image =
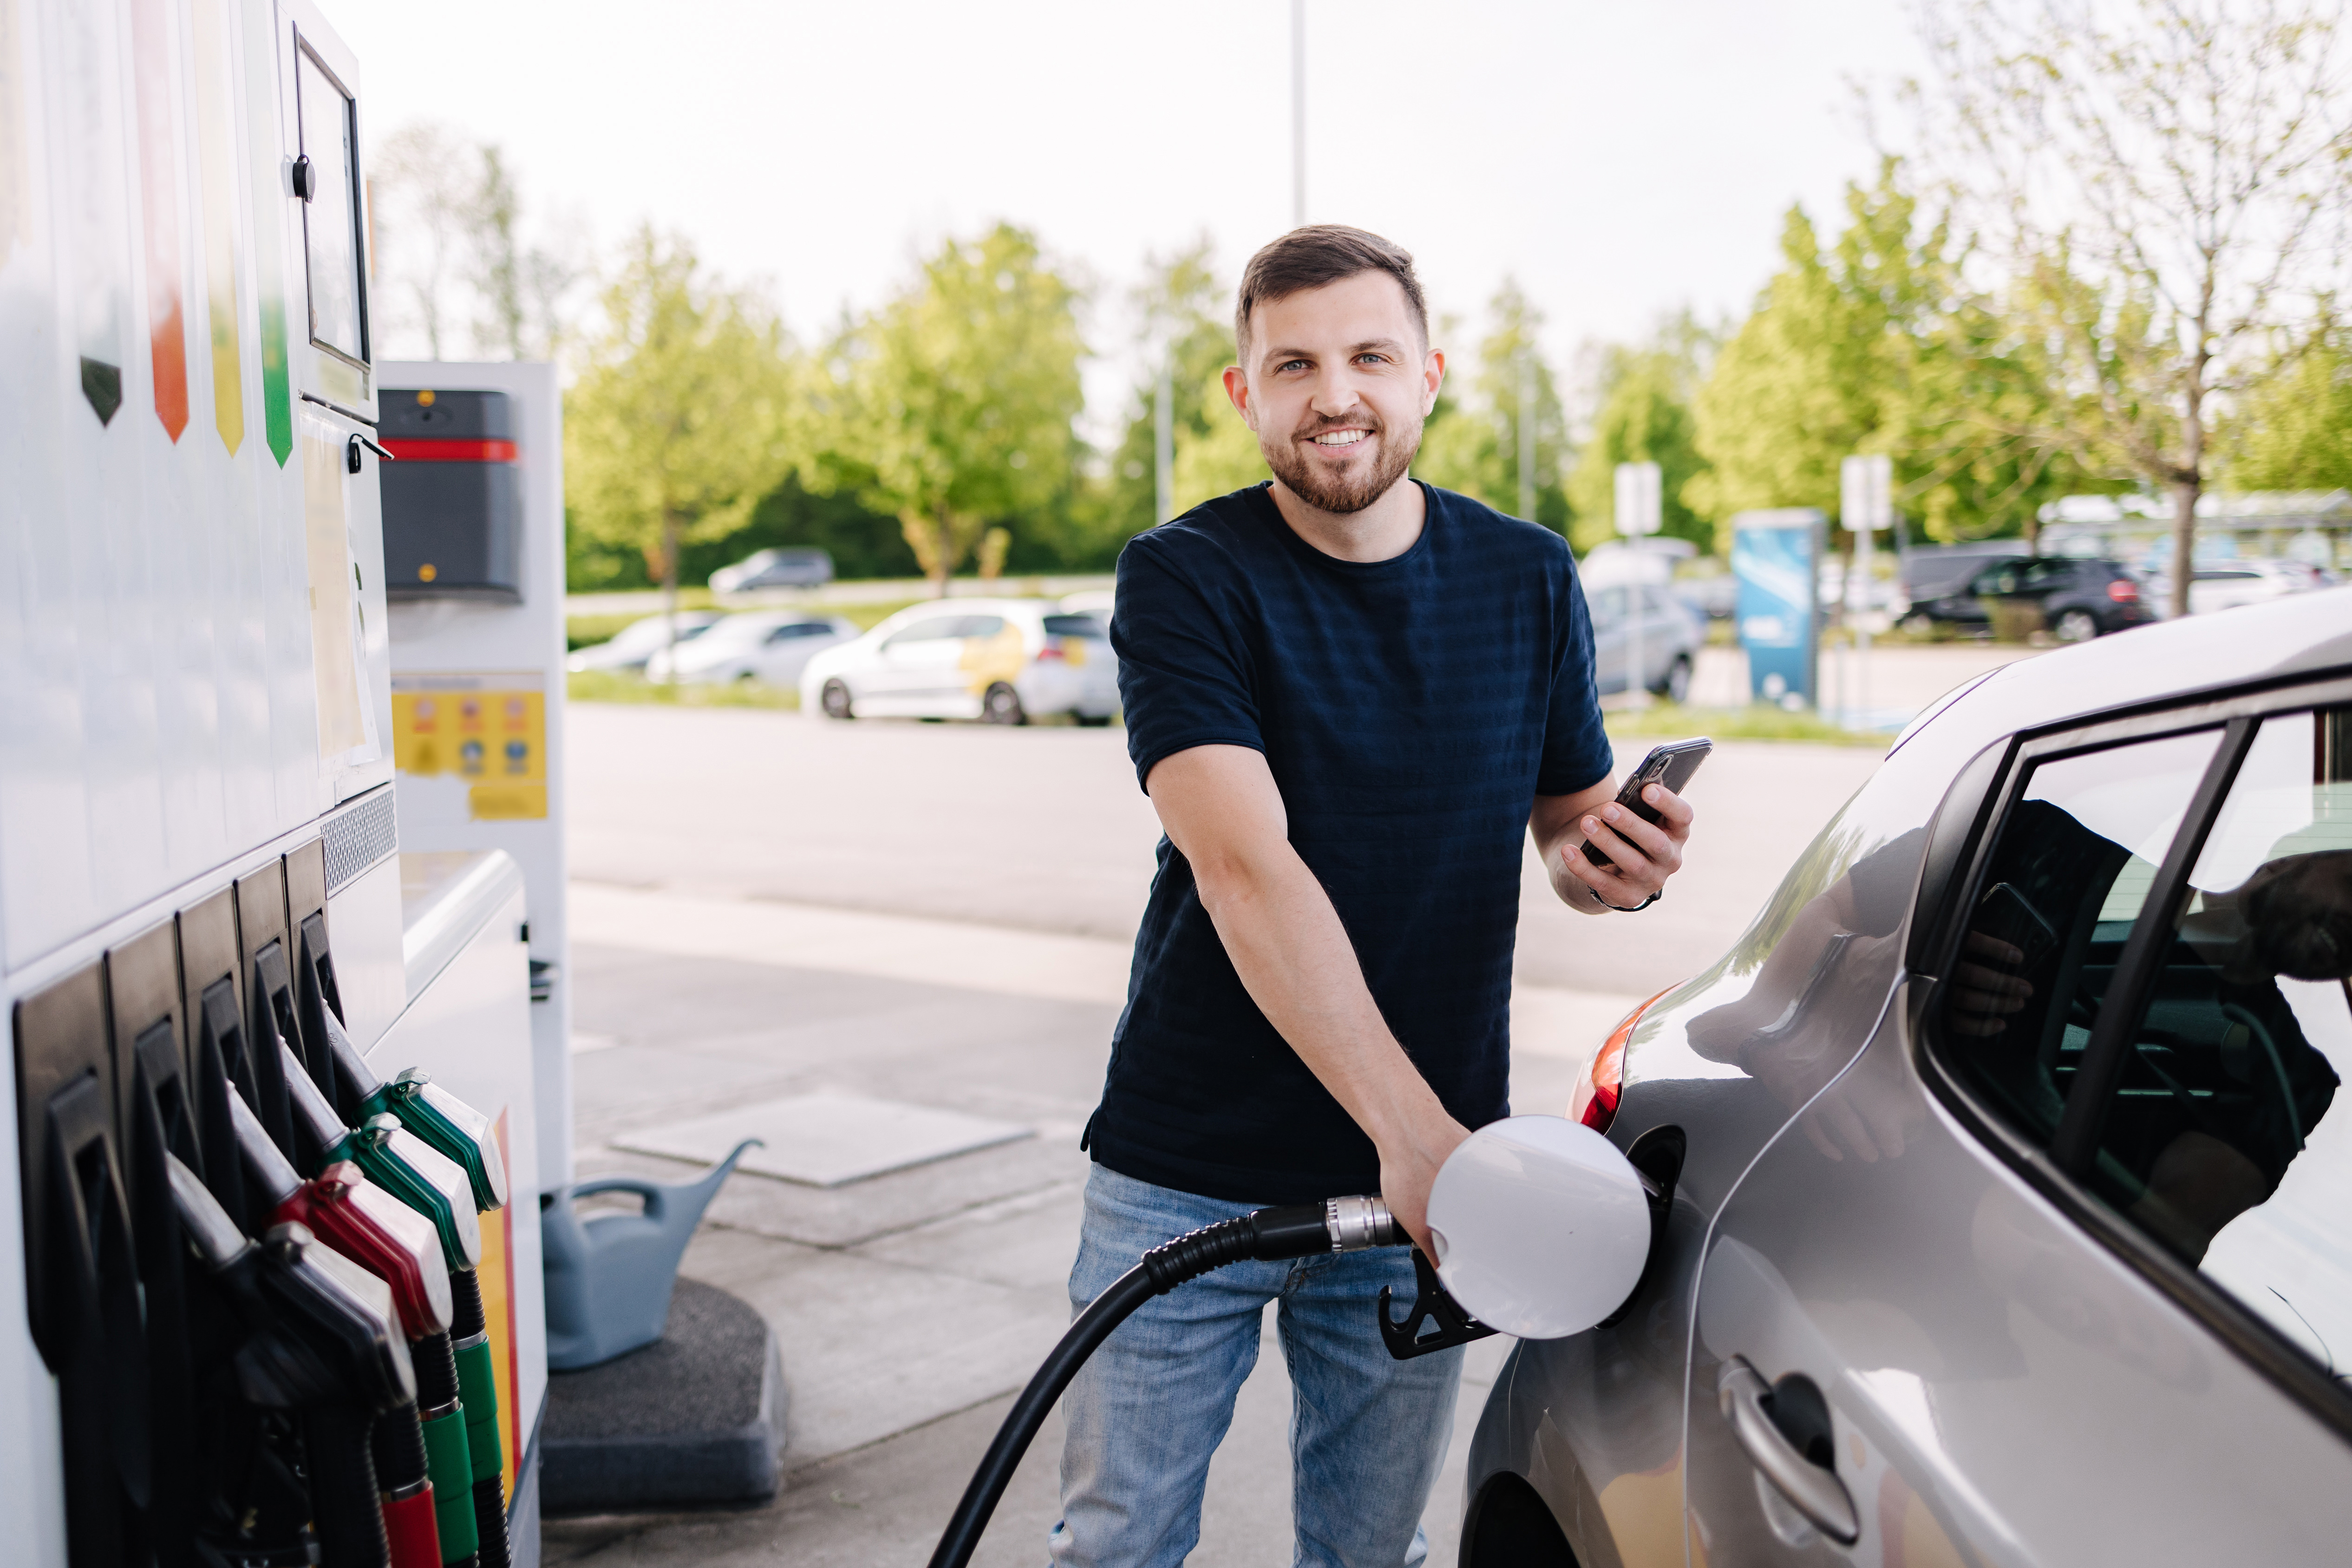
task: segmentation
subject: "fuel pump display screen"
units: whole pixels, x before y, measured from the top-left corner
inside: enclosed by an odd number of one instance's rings
[[[297,50],[301,151],[310,163],[310,191],[304,210],[312,341],[362,365],[367,363],[359,258],[355,142],[352,100],[306,47]]]

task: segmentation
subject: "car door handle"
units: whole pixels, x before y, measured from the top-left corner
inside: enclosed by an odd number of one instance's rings
[[[1764,1405],[1773,1388],[1744,1357],[1734,1356],[1726,1363],[1718,1381],[1718,1398],[1722,1413],[1748,1459],[1795,1510],[1825,1536],[1841,1545],[1853,1545],[1859,1535],[1858,1518],[1851,1497],[1833,1471],[1810,1461],[1778,1426]]]

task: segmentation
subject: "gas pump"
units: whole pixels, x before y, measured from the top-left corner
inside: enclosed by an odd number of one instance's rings
[[[513,857],[486,851],[438,879],[401,840],[381,489],[388,414],[372,328],[359,63],[309,0],[201,0],[192,7],[32,2],[19,26],[0,16],[0,147],[18,153],[0,240],[0,689],[11,693],[11,730],[0,753],[0,996],[11,1021],[13,1111],[0,1124],[17,1200],[0,1199],[0,1515],[12,1521],[5,1558],[38,1568],[445,1563],[436,1503],[494,1563],[537,1561],[534,1435],[545,1382],[537,1227],[507,1225],[508,1198],[535,1211],[541,1107],[569,1093],[562,1075],[541,1094],[529,967],[534,910]],[[370,1060],[430,1069],[384,1086],[380,1111],[402,1123],[354,1137],[336,1107]],[[415,1396],[421,1384],[449,1482],[437,1499]]]

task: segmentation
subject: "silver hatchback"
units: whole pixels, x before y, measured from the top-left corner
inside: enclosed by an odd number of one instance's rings
[[[1656,1184],[1651,1258],[1640,1286],[1608,1323],[1571,1339],[1517,1345],[1474,1435],[1462,1563],[1489,1568],[1766,1564],[2135,1564],[2345,1562],[2352,1543],[2352,1095],[2336,1107],[2352,1046],[2352,589],[2187,620],[2005,667],[1924,716],[1822,832],[1730,952],[1622,1025],[1587,1069],[1570,1112],[1602,1129]]]

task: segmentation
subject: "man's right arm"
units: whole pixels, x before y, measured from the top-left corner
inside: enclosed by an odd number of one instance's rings
[[[1287,839],[1286,808],[1263,754],[1246,746],[1209,744],[1176,752],[1153,765],[1145,784],[1171,841],[1191,864],[1202,902],[1244,984],[1259,1008],[1374,1143],[1381,1157],[1383,1200],[1416,1243],[1429,1252],[1425,1215],[1428,1192],[1439,1166],[1468,1132],[1452,1118],[1390,1031],[1365,982],[1356,953],[1327,892]]]

